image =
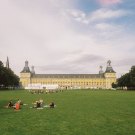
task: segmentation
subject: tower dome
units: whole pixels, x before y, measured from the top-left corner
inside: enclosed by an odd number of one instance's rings
[[[31,73],[34,74],[35,74],[34,66],[32,66],[31,69]]]
[[[111,64],[111,60],[108,60],[107,63],[107,65],[105,73],[115,73],[115,72],[112,67]]]
[[[26,59],[25,63],[25,67],[23,68],[22,73],[30,73],[30,70],[28,65],[28,61]]]
[[[103,74],[104,73],[102,69],[103,69],[103,66],[100,66],[99,74]]]

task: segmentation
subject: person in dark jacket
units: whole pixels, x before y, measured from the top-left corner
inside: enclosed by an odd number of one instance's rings
[[[49,108],[54,108],[54,102],[51,102],[49,106],[51,107]]]

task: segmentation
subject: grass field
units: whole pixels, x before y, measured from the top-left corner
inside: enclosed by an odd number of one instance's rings
[[[26,91],[22,90],[16,91],[0,91],[0,135],[135,135],[135,91],[109,91],[105,90],[101,91],[97,90],[98,91],[90,90],[81,90],[67,91],[55,93],[47,94],[32,94]],[[55,109],[46,108],[42,110],[38,110],[30,107],[32,102],[39,99],[39,98],[43,98],[45,104],[49,104],[53,100],[57,105]],[[19,111],[15,111],[12,109],[8,109],[4,108],[10,99],[18,99],[18,98],[22,100],[28,106],[22,106],[22,109]]]

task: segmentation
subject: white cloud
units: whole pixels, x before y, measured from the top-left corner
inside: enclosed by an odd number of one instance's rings
[[[108,19],[112,19],[122,17],[127,15],[128,13],[128,12],[124,10],[120,10],[119,8],[119,10],[115,10],[104,8],[100,9],[99,9],[95,11],[91,14],[90,15],[90,21],[95,21]]]
[[[71,15],[71,18],[75,19],[77,21],[82,23],[89,24],[93,22],[105,21],[110,20],[111,20],[123,17],[128,15],[132,13],[126,10],[118,9],[113,10],[115,9],[103,8],[101,8],[96,10],[92,12],[91,12],[88,14],[85,13],[85,12],[78,10],[71,10],[71,9],[66,11],[66,14],[68,14],[70,18]]]
[[[21,0],[11,1],[3,0],[0,5],[0,14],[1,18],[0,25],[0,56],[5,63],[7,54],[9,57],[11,66],[17,74],[22,70],[24,65],[24,61],[27,59],[31,65],[36,65],[36,72],[43,73],[94,73],[98,72],[98,68],[102,63],[105,67],[107,59],[111,59],[115,62],[118,57],[125,58],[126,56],[130,57],[135,55],[126,51],[127,48],[130,49],[132,48],[134,43],[133,38],[124,38],[128,35],[123,35],[123,30],[120,30],[124,27],[119,27],[119,25],[105,23],[104,20],[113,18],[117,18],[128,14],[123,10],[118,10],[100,9],[92,12],[89,15],[82,11],[74,9],[72,1],[66,0],[67,1],[55,0],[42,0],[38,1],[34,0],[25,1]],[[129,41],[131,45],[128,45]],[[125,57],[125,53],[127,54]]]
[[[108,31],[109,30],[110,31],[116,29],[118,29],[118,26],[113,25],[106,23],[97,23],[95,26],[96,28],[102,31]]]

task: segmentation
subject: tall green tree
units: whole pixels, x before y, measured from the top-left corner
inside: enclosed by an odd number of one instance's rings
[[[4,67],[2,61],[0,61],[0,87],[3,83],[3,79],[4,71]]]
[[[130,73],[130,83],[131,87],[134,87],[135,89],[135,66],[132,66]]]
[[[131,71],[130,69],[129,73],[127,73],[119,78],[117,81],[117,86],[120,87],[127,87],[129,89],[134,89],[135,91],[135,66],[132,66]]]
[[[9,68],[4,67],[2,62],[0,60],[0,87],[14,87],[19,86],[19,77],[16,75],[15,75],[13,71]]]

